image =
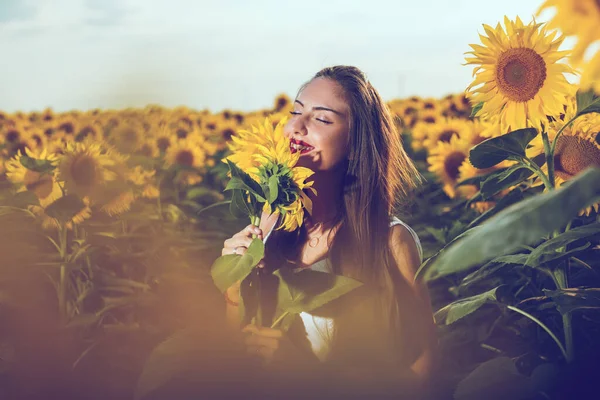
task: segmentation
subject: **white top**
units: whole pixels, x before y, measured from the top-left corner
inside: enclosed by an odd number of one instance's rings
[[[334,322],[333,318],[324,317],[313,315],[307,312],[301,312],[300,316],[305,326],[307,338],[311,344],[312,351],[322,363],[326,360],[329,353],[330,348],[329,344],[331,341],[333,330]],[[423,253],[421,244],[417,234],[412,228],[398,218],[394,216],[390,223],[390,227],[401,224],[407,228],[413,237],[418,248],[421,264],[423,260]],[[315,263],[309,267],[311,270],[332,273],[332,267],[328,257]],[[274,228],[273,228],[264,239],[264,244]]]

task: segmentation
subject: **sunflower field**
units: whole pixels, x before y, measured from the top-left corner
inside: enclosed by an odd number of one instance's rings
[[[274,126],[292,111],[291,98],[281,93],[271,108],[251,112],[198,110],[150,105],[142,109],[19,112],[0,115],[0,399],[39,399],[54,398],[125,399],[140,398],[179,376],[192,358],[208,383],[226,374],[216,358],[234,353],[226,344],[224,298],[211,281],[210,266],[219,255],[224,241],[249,223],[231,216],[226,186],[228,167],[222,160],[230,154],[234,133],[269,120]],[[545,0],[539,9],[556,11],[549,23],[505,18],[494,27],[483,25],[484,33],[465,55],[465,66],[473,66],[473,81],[463,92],[440,98],[413,97],[388,101],[405,147],[426,180],[411,206],[400,217],[418,232],[426,259],[416,275],[430,286],[442,360],[435,379],[442,399],[592,399],[600,369],[600,132],[600,51],[584,56],[600,37],[600,4],[594,0]],[[175,358],[156,350],[176,333],[190,331],[205,350],[178,349]],[[574,50],[560,49],[565,36],[576,37]]]

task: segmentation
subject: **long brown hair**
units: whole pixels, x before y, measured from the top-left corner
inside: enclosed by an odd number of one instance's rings
[[[365,363],[371,361],[379,365],[385,360],[375,355],[390,356],[389,344],[393,344],[397,350],[391,362],[407,365],[416,355],[403,352],[407,347],[413,349],[414,345],[407,345],[413,335],[406,329],[412,324],[402,319],[411,302],[410,289],[395,263],[389,245],[391,216],[402,214],[403,207],[409,204],[413,190],[421,183],[421,176],[403,148],[401,137],[395,125],[389,109],[360,69],[352,66],[334,66],[322,69],[299,89],[298,94],[315,78],[326,78],[338,83],[350,109],[349,151],[343,191],[340,195],[340,212],[332,225],[340,227],[330,243],[329,257],[334,273],[357,279],[364,283],[363,290],[359,290],[352,296],[347,295],[344,302],[339,302],[335,317],[335,328],[329,360],[342,362],[351,361]],[[307,235],[304,225],[294,233],[288,233],[281,230],[274,231],[267,249],[266,262],[296,258]],[[374,354],[372,345],[381,345]],[[388,341],[376,337],[383,333]]]

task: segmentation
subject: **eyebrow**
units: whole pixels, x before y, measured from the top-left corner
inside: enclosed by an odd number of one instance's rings
[[[316,106],[318,107],[313,107],[314,110],[321,110],[330,111],[338,115],[343,116],[343,113],[340,112],[333,109],[321,106]],[[300,101],[296,99],[295,102],[299,103],[300,105],[304,107],[304,104]]]

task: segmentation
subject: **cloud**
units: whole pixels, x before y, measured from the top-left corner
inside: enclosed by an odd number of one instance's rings
[[[0,5],[0,24],[5,23],[11,21],[22,21],[31,19],[35,17],[36,13],[35,7],[25,1],[19,0],[3,0],[2,5]]]
[[[83,22],[88,25],[103,27],[109,27],[117,25],[123,22],[128,15],[132,13],[132,9],[123,7],[123,2],[115,0],[85,0],[85,6],[89,13],[89,15],[85,18]]]

